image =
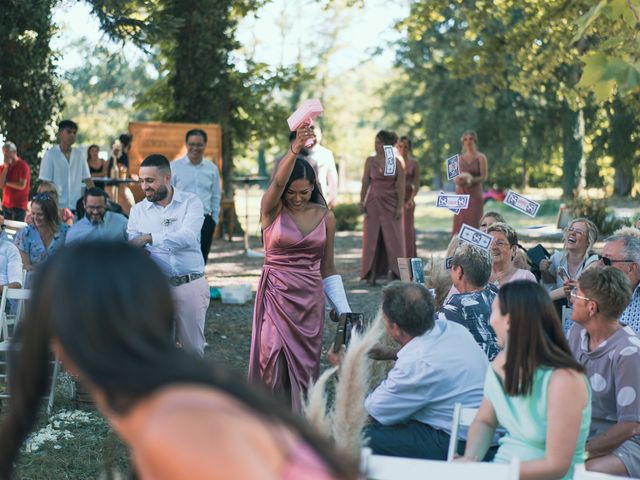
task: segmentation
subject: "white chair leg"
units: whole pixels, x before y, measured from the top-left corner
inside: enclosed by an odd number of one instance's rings
[[[59,363],[57,359],[55,359],[54,367],[52,377],[50,390],[48,398],[47,409],[47,416],[50,417],[52,411],[55,398],[56,385],[59,372]]]

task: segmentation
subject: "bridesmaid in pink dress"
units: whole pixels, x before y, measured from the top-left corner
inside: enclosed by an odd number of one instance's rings
[[[382,130],[375,137],[375,155],[367,158],[365,164],[362,182],[360,206],[364,215],[362,245],[361,279],[366,279],[370,285],[374,285],[378,276],[400,277],[399,268],[397,262],[397,257],[406,257],[403,220],[405,191],[405,162],[401,155],[396,150],[396,171],[394,176],[384,176],[385,160],[383,145],[396,145],[398,138],[394,132]]]
[[[459,214],[454,216],[453,225],[453,235],[458,234],[463,222],[478,229],[483,210],[483,190],[482,183],[487,179],[488,169],[486,156],[477,150],[477,134],[472,131],[465,131],[461,139],[462,145],[462,152],[460,155],[460,175],[454,179],[457,194],[470,194],[469,208],[461,210]]]
[[[417,257],[416,235],[414,215],[415,211],[415,198],[420,186],[420,171],[418,161],[414,159],[411,152],[412,148],[412,142],[410,138],[406,136],[402,136],[398,144],[400,152],[405,161],[405,187],[404,232],[406,249],[405,253],[407,257]]]
[[[305,393],[310,383],[319,373],[325,306],[322,281],[330,277],[335,278],[334,249],[335,220],[332,212],[327,209],[315,179],[315,174],[309,162],[295,157],[307,140],[316,137],[308,125],[300,127],[288,153],[281,159],[273,180],[261,201],[261,220],[266,256],[255,299],[249,368],[249,379],[264,384],[273,392],[287,399],[294,411],[301,409],[301,394]]]

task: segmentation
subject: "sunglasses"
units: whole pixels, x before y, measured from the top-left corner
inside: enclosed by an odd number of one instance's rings
[[[577,294],[578,290],[577,288],[573,288],[570,293],[570,296],[572,300],[576,298],[587,301],[588,301],[592,300],[590,298],[579,295]]]
[[[45,193],[39,193],[35,195],[34,195],[33,199],[36,200],[47,200],[51,199],[51,195],[49,193],[43,192]]]
[[[603,265],[607,266],[611,266],[614,263],[635,263],[634,260],[630,260],[624,259],[620,260],[616,260],[606,257],[607,256],[598,255],[599,260],[602,261]]]

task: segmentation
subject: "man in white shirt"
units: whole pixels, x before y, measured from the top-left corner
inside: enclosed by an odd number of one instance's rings
[[[316,174],[316,178],[328,207],[332,209],[336,206],[338,191],[338,175],[334,157],[331,151],[320,144],[322,133],[319,125],[311,125],[317,139],[313,145],[301,149],[299,156],[309,162]],[[282,157],[276,159],[271,178],[274,176]],[[296,132],[291,132],[289,136],[289,140],[291,143],[296,136]]]
[[[196,194],[203,204],[204,218],[200,237],[201,251],[206,265],[209,253],[216,224],[219,216],[221,196],[220,177],[219,171],[214,162],[204,160],[204,153],[207,143],[207,135],[205,131],[200,129],[192,129],[187,132],[185,138],[188,153],[183,157],[171,162],[172,185],[179,190]]]
[[[203,355],[205,342],[204,329],[206,314],[210,298],[209,286],[204,276],[204,263],[200,249],[200,233],[204,214],[202,204],[197,195],[175,189],[171,184],[171,170],[169,160],[162,155],[154,154],[144,158],[139,171],[140,184],[146,198],[131,209],[127,232],[131,244],[145,248],[169,279],[175,307],[176,335],[177,339],[186,350]]]
[[[56,185],[59,196],[59,208],[68,208],[75,213],[77,201],[82,197],[83,181],[87,188],[94,187],[86,158],[80,150],[71,147],[75,143],[78,127],[76,123],[70,120],[62,120],[58,126],[58,144],[50,148],[45,154],[40,166],[39,179],[50,182]]]
[[[107,211],[107,204],[108,196],[105,191],[97,187],[93,187],[86,191],[83,199],[83,204],[86,214],[82,219],[72,225],[66,236],[65,243],[68,244],[77,241],[121,241],[125,242],[128,240],[127,229],[127,219],[124,215],[111,211]]]
[[[467,407],[478,408],[482,400],[485,375],[489,364],[485,355],[466,328],[454,322],[435,319],[433,297],[424,286],[416,283],[393,282],[383,289],[382,314],[388,335],[401,345],[395,364],[382,382],[365,400],[365,408],[374,421],[364,430],[374,454],[441,460],[446,460],[454,406],[458,402]],[[459,434],[465,441],[467,431],[464,427]],[[464,451],[464,445],[460,441],[459,451]]]
[[[10,240],[0,237],[0,292],[4,286],[8,286],[10,288],[21,288],[22,284],[23,266],[21,257],[18,249]]]

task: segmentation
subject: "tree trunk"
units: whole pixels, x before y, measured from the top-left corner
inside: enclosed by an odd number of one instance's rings
[[[564,199],[570,199],[577,195],[586,185],[586,161],[583,150],[584,128],[584,118],[582,110],[574,111],[565,103],[563,107],[562,114],[563,150],[563,169],[562,186]]]
[[[632,140],[632,136],[636,126],[635,116],[620,98],[618,96],[613,102],[613,110],[610,116],[610,126],[611,130],[610,139],[608,146],[608,150],[613,159],[613,165],[615,170],[614,179],[614,194],[622,197],[629,196],[632,190],[633,184],[633,169],[636,157],[635,153],[638,147]]]

